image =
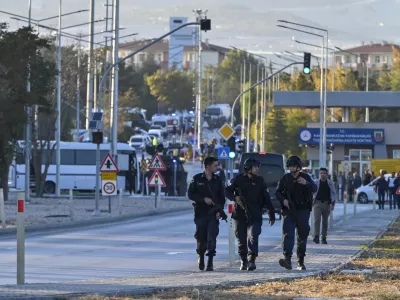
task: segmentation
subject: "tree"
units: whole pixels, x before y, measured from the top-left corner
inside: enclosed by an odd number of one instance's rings
[[[232,50],[226,54],[224,59],[216,71],[216,89],[215,93],[216,97],[216,103],[225,103],[232,104],[235,98],[239,95],[243,80],[241,76],[243,68],[243,64],[246,63],[246,67],[245,82],[249,82],[249,77],[250,65],[251,63],[251,75],[252,83],[256,83],[257,73],[257,65],[261,68],[265,66],[252,56],[243,51],[237,50]]]
[[[266,132],[266,151],[271,152],[282,154],[286,153],[288,149],[287,137],[286,114],[284,110],[280,108],[274,107],[271,111],[267,113]]]
[[[4,190],[6,200],[8,196],[8,175],[9,169],[13,156],[13,150],[17,140],[23,138],[23,129],[26,122],[25,106],[39,105],[42,110],[48,110],[51,106],[47,97],[52,88],[52,82],[55,72],[55,68],[54,63],[45,59],[41,51],[50,48],[50,44],[49,40],[38,37],[33,31],[31,27],[24,27],[13,32],[8,32],[6,24],[2,23],[0,27],[0,64],[0,125],[2,129],[0,133],[0,176],[1,184]],[[30,72],[31,90],[28,93],[26,88],[29,74]]]
[[[156,97],[157,101],[163,102],[170,106],[174,109],[179,110],[191,109],[191,102],[193,91],[193,79],[191,74],[182,72],[176,70],[169,73],[163,73],[159,71],[152,75],[147,77],[147,82],[149,86],[151,94]]]

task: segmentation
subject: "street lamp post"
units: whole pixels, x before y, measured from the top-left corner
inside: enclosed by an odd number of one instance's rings
[[[321,79],[320,92],[320,140],[319,144],[320,146],[319,153],[320,167],[326,167],[326,92],[324,97],[324,65],[323,61],[325,52],[324,37],[323,35],[317,34],[302,30],[294,28],[281,25],[276,25],[279,27],[296,31],[316,36],[321,38],[322,45],[321,48],[321,76],[320,81]]]
[[[332,81],[331,90],[334,91],[335,73],[335,54],[335,50],[336,49],[327,47],[329,48],[327,49],[332,51]],[[313,44],[300,41],[294,39],[293,41],[299,44],[301,44],[314,47],[321,48],[321,46]],[[330,112],[332,122],[338,122],[338,121],[336,118],[335,120],[334,109],[333,107]],[[328,107],[324,108],[327,109],[327,108]],[[326,86],[325,88],[327,88]]]

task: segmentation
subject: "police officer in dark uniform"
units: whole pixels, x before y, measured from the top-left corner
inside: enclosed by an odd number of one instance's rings
[[[297,244],[298,270],[305,270],[304,260],[306,249],[307,239],[310,231],[309,220],[312,207],[312,196],[317,190],[317,186],[308,174],[301,172],[302,166],[302,162],[300,158],[296,156],[291,156],[287,161],[286,165],[290,172],[282,177],[276,191],[276,198],[282,203],[283,229],[282,227],[283,235],[283,251],[284,259],[279,259],[279,264],[288,270],[292,269],[291,260],[294,243],[295,231],[297,228]]]
[[[262,219],[262,214],[267,210],[269,214],[269,223],[272,227],[275,221],[275,215],[273,206],[270,197],[266,182],[259,174],[260,163],[252,158],[245,160],[244,167],[245,172],[232,179],[230,184],[226,189],[227,198],[235,202],[235,209],[231,217],[235,220],[235,234],[238,239],[238,252],[241,259],[241,265],[240,270],[246,270],[251,271],[256,269],[255,261],[258,254],[258,240],[261,233]]]
[[[196,225],[196,231],[194,236],[197,241],[197,252],[199,256],[198,265],[200,270],[204,270],[205,267],[204,256],[207,250],[208,261],[206,271],[213,271],[213,258],[216,254],[216,240],[219,233],[219,219],[222,218],[226,220],[226,215],[223,210],[225,203],[225,194],[223,182],[221,180],[218,176],[214,174],[218,169],[218,160],[213,157],[207,157],[204,162],[205,171],[194,176],[188,188],[188,196],[193,202],[195,217],[194,221]]]

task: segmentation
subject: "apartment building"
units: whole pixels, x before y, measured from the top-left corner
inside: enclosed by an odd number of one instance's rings
[[[166,39],[157,43],[127,60],[127,64],[132,64],[139,67],[148,59],[152,57],[157,64],[161,65],[163,70],[168,70],[170,57],[169,53],[169,40]],[[208,38],[202,44],[202,66],[204,71],[207,66],[217,67],[225,57],[224,54],[227,53],[230,49],[209,43]],[[197,69],[198,46],[184,46],[182,56],[182,70],[189,71],[193,71]],[[135,41],[120,44],[119,49],[119,56],[123,57],[142,47],[153,40],[133,40]],[[175,58],[177,54],[173,54]]]
[[[352,68],[358,70],[363,70],[367,65],[370,69],[379,71],[386,64],[390,69],[393,63],[393,59],[392,48],[395,47],[400,49],[398,45],[390,44],[386,42],[376,43],[371,42],[368,44],[362,43],[362,45],[360,46],[348,49],[343,49],[343,51],[335,52],[335,62],[343,67]]]

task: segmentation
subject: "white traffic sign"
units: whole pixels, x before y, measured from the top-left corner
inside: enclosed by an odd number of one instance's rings
[[[208,121],[204,121],[202,128],[209,128],[209,126],[207,122]]]
[[[161,187],[166,187],[166,184],[162,176],[159,172],[158,170],[155,170],[152,175],[147,185],[152,187],[161,185]]]
[[[152,160],[148,167],[149,170],[165,170],[167,169],[166,166],[159,155],[160,154],[155,154],[155,155]]]
[[[225,123],[218,131],[218,132],[222,138],[224,138],[226,141],[234,135],[235,131],[228,123]]]
[[[100,167],[100,172],[119,172],[117,165],[109,153],[108,153],[106,157],[104,159]]]
[[[105,196],[113,196],[117,195],[117,181],[115,180],[102,180],[102,195]]]

